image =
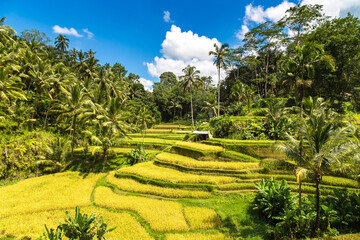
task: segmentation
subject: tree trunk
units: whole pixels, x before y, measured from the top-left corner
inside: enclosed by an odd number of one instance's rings
[[[73,159],[73,155],[74,145],[75,140],[74,138],[75,132],[76,128],[75,130],[76,124],[76,116],[75,114],[73,119],[72,126],[72,148],[71,155],[71,159]]]
[[[106,165],[107,160],[107,156],[106,151],[108,150],[104,150],[104,158],[103,156],[104,161],[102,171],[103,173]]]
[[[36,111],[38,98],[36,96],[35,99],[34,103],[32,116],[31,127],[31,131],[33,131],[34,119],[35,113]]]
[[[313,236],[316,236],[316,234],[319,228],[320,224],[320,186],[321,176],[318,172],[316,178],[316,215],[315,226],[313,234]]]
[[[220,65],[218,68],[218,118],[220,115]]]
[[[145,137],[146,128],[144,126],[143,131],[142,138],[142,142],[143,150],[145,151],[144,139]]]
[[[46,130],[46,126],[48,114],[50,110],[51,104],[52,103],[50,103],[46,112],[46,115],[44,121],[43,129]]]
[[[193,106],[192,95],[192,91],[190,86],[190,92],[191,106],[191,113],[192,121],[193,131],[195,131],[194,123],[193,112]]]
[[[301,225],[302,221],[302,218],[301,220],[302,214],[301,212],[302,208],[302,198],[301,200],[302,194],[302,189],[301,191],[302,183],[300,178],[299,185],[299,229],[301,232],[302,223]]]

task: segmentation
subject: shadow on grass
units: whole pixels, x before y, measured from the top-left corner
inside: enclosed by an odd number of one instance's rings
[[[97,173],[102,172],[103,164],[103,159],[101,155],[97,154],[93,155],[89,153],[88,154],[78,153],[74,153],[73,160],[65,167],[64,171],[76,171],[81,172],[84,178],[90,173]],[[116,154],[118,155],[109,156],[105,167],[104,172],[106,172],[114,170],[125,164],[126,164],[128,158],[127,155],[123,154]]]

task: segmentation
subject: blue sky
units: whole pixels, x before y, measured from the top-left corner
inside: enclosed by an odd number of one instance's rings
[[[24,29],[36,29],[47,34],[51,41],[62,31],[69,31],[70,47],[73,48],[87,50],[92,49],[102,64],[119,62],[130,72],[138,74],[142,79],[143,84],[150,87],[151,82],[145,80],[157,81],[159,75],[164,71],[172,71],[179,75],[182,67],[192,63],[205,75],[214,76],[214,70],[210,59],[207,55],[214,43],[227,43],[233,46],[241,44],[241,36],[248,29],[267,20],[276,20],[282,16],[287,8],[293,5],[292,1],[261,1],[257,0],[251,1],[228,0],[188,1],[147,1],[143,0],[123,1],[110,0],[96,1],[92,0],[84,1],[77,0],[51,1],[0,0],[0,17],[6,16],[8,20],[4,23],[11,26],[20,34]],[[335,17],[343,15],[350,10],[359,17],[360,1],[348,0],[302,0],[301,3],[325,3],[324,9],[327,14]],[[84,30],[93,34],[91,38]]]

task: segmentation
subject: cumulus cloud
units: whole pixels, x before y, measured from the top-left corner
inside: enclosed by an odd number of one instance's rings
[[[247,27],[244,23],[244,25],[242,25],[241,30],[240,30],[236,33],[236,37],[239,39],[243,39],[244,38],[246,33],[250,31],[249,30],[248,25]]]
[[[164,11],[164,15],[163,18],[165,22],[172,22],[171,18],[170,17],[170,12],[168,11]]]
[[[213,57],[208,55],[214,48],[214,44],[222,44],[215,38],[211,39],[205,36],[200,36],[192,31],[182,32],[180,28],[172,24],[170,31],[167,32],[165,39],[161,45],[162,47],[161,51],[162,57],[156,56],[153,62],[149,63],[146,63],[150,76],[159,77],[164,72],[170,71],[178,76],[183,75],[182,70],[184,68],[188,65],[194,66],[199,70],[201,76],[211,76],[216,84],[217,80],[217,70],[213,63]]]
[[[142,78],[140,78],[139,81],[144,87],[146,91],[147,90],[152,91],[153,82],[149,80]]]
[[[56,33],[66,35],[71,35],[77,37],[83,37],[83,35],[79,34],[76,29],[72,28],[68,29],[67,27],[60,27],[59,25],[55,25],[54,27],[53,25],[53,32]]]
[[[81,30],[87,34],[87,38],[89,39],[93,39],[94,35],[92,32],[91,32],[86,28]]]
[[[323,12],[327,15],[333,17],[339,17],[344,16],[348,13],[346,12],[358,13],[360,9],[360,1],[358,0],[340,0],[342,1],[334,0],[303,0],[300,5],[311,4],[318,4],[323,5]],[[359,13],[358,16],[356,17],[359,17]]]
[[[291,7],[295,6],[295,4],[286,0],[276,6],[273,6],[265,9],[262,5],[255,6],[249,3],[245,8],[245,15],[242,27],[236,34],[238,39],[243,39],[247,28],[248,30],[251,23],[260,24],[270,20],[275,22],[282,18],[285,14],[286,10]],[[327,16],[336,17],[340,17],[344,16],[349,12],[355,14],[358,18],[360,14],[360,1],[358,0],[302,0],[299,5],[312,4],[312,5],[317,4],[323,5],[323,11]]]

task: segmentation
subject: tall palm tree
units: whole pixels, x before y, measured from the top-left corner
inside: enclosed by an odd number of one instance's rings
[[[247,104],[248,112],[249,114],[250,112],[250,107],[251,103],[254,98],[254,93],[250,86],[245,85],[245,84],[239,81],[235,83],[231,89],[231,95],[235,97],[237,101],[241,102],[245,102]]]
[[[71,123],[70,129],[70,133],[72,136],[71,153],[71,157],[73,157],[73,151],[75,143],[75,139],[77,119],[85,112],[87,111],[86,105],[91,103],[86,93],[81,89],[79,85],[74,85],[76,86],[70,87],[69,94],[62,94],[63,98],[58,101],[55,107],[60,114],[57,119],[58,121],[64,118],[70,119]]]
[[[60,50],[63,55],[65,51],[66,51],[69,46],[69,39],[63,35],[62,34],[58,35],[55,39],[55,47],[59,50]]]
[[[23,99],[25,100],[26,98],[21,88],[19,87],[20,83],[20,78],[12,75],[10,73],[12,72],[8,69],[3,67],[0,67],[0,102],[3,98],[4,99],[9,102],[11,98],[14,99],[18,98]]]
[[[300,115],[302,118],[303,108],[303,99],[305,95],[305,89],[311,86],[315,75],[315,71],[317,64],[321,62],[331,70],[329,71],[335,71],[335,62],[334,58],[329,55],[326,55],[324,51],[323,46],[312,42],[307,42],[303,45],[292,45],[290,49],[290,53],[280,62],[280,66],[282,66],[282,71],[286,73],[292,80],[295,87],[295,91],[299,94],[300,108]]]
[[[200,86],[202,85],[202,81],[198,74],[201,72],[198,70],[193,66],[188,65],[188,66],[183,69],[182,70],[184,74],[183,76],[180,76],[181,82],[181,86],[185,89],[183,90],[187,90],[190,92],[191,108],[191,113],[193,130],[195,130],[194,120],[193,113],[193,109],[192,92],[192,88],[196,89]]]
[[[326,173],[337,171],[345,171],[350,169],[347,163],[359,157],[357,154],[359,149],[353,138],[356,129],[349,123],[344,124],[338,116],[328,109],[318,109],[312,112],[308,119],[301,119],[300,131],[302,140],[307,147],[301,150],[300,143],[294,136],[287,135],[287,141],[277,144],[276,149],[284,153],[290,158],[294,160],[300,168],[297,175],[301,178],[302,175],[310,175],[314,179],[316,186],[316,221],[314,233],[318,230],[320,221],[320,187],[322,176]],[[301,205],[299,207],[301,212]]]
[[[214,66],[215,64],[218,69],[218,116],[220,116],[220,72],[223,67],[224,71],[230,63],[230,62],[228,59],[228,58],[230,54],[229,45],[227,44],[223,44],[219,47],[216,43],[214,45],[215,51],[211,51],[210,50],[209,55],[213,55],[215,59],[214,62]]]
[[[147,127],[148,127],[148,124],[155,123],[155,119],[152,117],[151,113],[146,107],[142,107],[138,114],[138,120],[141,126],[142,136],[142,144],[144,151],[145,149],[144,140]]]

